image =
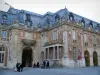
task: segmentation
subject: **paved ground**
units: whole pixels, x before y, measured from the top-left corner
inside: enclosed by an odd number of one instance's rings
[[[0,69],[0,75],[100,75],[100,67],[92,67],[88,68],[70,68],[56,69],[45,69],[35,68],[37,69],[31,68],[25,68],[23,72],[14,72],[14,70],[6,70]]]

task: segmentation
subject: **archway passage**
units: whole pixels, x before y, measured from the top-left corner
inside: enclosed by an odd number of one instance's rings
[[[98,56],[96,51],[94,51],[93,54],[93,62],[94,66],[98,66]]]
[[[84,53],[86,66],[89,67],[90,65],[90,55],[88,51],[86,50]]]
[[[28,47],[26,47],[23,49],[22,56],[22,63],[24,67],[29,66],[27,67],[32,67],[32,62],[33,58],[32,53],[32,48]]]

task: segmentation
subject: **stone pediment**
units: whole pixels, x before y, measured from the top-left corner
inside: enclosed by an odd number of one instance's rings
[[[26,39],[22,39],[21,41],[23,45],[31,46],[35,46],[36,42],[36,40],[32,40]]]

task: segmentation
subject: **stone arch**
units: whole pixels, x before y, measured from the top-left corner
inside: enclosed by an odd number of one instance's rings
[[[0,62],[4,65],[2,66],[7,66],[8,53],[7,47],[4,45],[0,45],[0,55],[1,59]]]
[[[85,59],[85,63],[88,68],[90,65],[90,55],[88,51],[86,50],[84,53]]]
[[[33,52],[31,47],[24,47],[22,51],[22,63],[24,67],[29,66],[27,67],[32,67],[33,56]]]
[[[94,66],[98,66],[98,56],[96,51],[94,51],[93,54],[93,62]]]

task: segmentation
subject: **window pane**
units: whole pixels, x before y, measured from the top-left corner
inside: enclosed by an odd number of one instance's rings
[[[54,31],[53,34],[53,40],[57,40],[58,38],[58,36],[57,31]]]
[[[76,31],[74,30],[72,30],[72,36],[73,40],[76,40]]]
[[[87,34],[85,32],[84,37],[84,41],[87,42]]]
[[[5,32],[7,31],[2,31],[2,38],[6,38],[7,33]]]

